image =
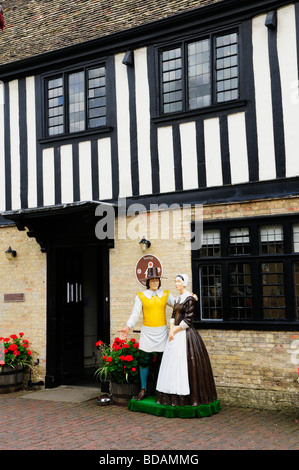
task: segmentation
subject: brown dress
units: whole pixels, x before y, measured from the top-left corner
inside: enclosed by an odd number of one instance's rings
[[[201,336],[193,326],[193,321],[195,309],[195,300],[192,296],[188,296],[182,303],[175,303],[173,311],[172,318],[174,318],[174,325],[179,325],[182,320],[188,325],[186,332],[188,375],[190,391],[190,395],[177,395],[169,394],[157,391],[157,403],[166,405],[181,406],[189,405],[196,406],[203,404],[208,404],[214,402],[217,398],[217,394],[212,369],[207,351]]]

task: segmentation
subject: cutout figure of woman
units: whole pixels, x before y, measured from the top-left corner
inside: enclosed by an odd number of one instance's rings
[[[196,300],[186,288],[189,282],[189,277],[185,274],[179,274],[175,280],[175,285],[180,294],[177,298],[174,306],[170,326],[169,339],[165,347],[160,367],[156,388],[158,404],[178,406],[183,406],[187,405],[198,406],[202,404],[208,404],[217,400],[217,394],[212,370],[209,357],[203,341],[197,330],[193,326],[193,320]]]

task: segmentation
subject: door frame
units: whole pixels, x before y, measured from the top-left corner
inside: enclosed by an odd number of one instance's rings
[[[57,273],[57,250],[80,247],[76,244],[72,245],[68,244],[67,246],[53,245],[48,247],[47,254],[47,342],[46,365],[45,388],[53,388],[63,384],[62,356],[63,350],[62,320],[58,306],[60,301],[57,296],[59,295],[59,291],[57,287],[58,278]],[[101,333],[101,339],[108,343],[110,340],[110,321],[109,282],[109,246],[98,244],[87,244],[84,246],[94,246],[96,251],[98,271],[97,274],[97,281],[102,288],[98,290],[97,307],[97,338]]]

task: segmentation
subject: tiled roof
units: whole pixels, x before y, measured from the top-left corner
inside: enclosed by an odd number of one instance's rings
[[[6,26],[2,32],[0,29],[0,64],[8,63],[35,55],[98,38],[148,23],[210,4],[220,0],[106,0],[0,0],[2,4]]]

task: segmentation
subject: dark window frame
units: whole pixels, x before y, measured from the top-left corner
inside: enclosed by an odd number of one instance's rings
[[[109,118],[108,101],[109,103],[108,70],[106,58],[95,62],[78,65],[77,67],[69,67],[43,76],[43,86],[42,90],[43,96],[44,117],[43,126],[43,140],[61,140],[67,138],[75,138],[81,135],[91,134],[102,131],[110,131],[111,129],[108,124]],[[92,69],[100,68],[104,67],[106,80],[105,88],[106,108],[106,112],[105,116],[106,120],[105,124],[95,127],[88,127],[88,100],[88,71]],[[71,132],[69,124],[69,85],[68,81],[69,75],[84,71],[84,120],[85,126],[84,130],[80,130]],[[49,117],[48,94],[48,81],[62,77],[63,87],[63,123],[64,129],[62,133],[53,134],[49,134]]]
[[[158,73],[157,77],[159,94],[158,99],[158,114],[161,118],[166,117],[170,118],[179,115],[199,113],[208,113],[214,109],[218,109],[237,106],[239,104],[243,106],[242,97],[242,85],[241,81],[242,73],[241,43],[242,39],[239,25],[227,28],[190,36],[164,45],[157,46],[157,61]],[[211,78],[210,82],[211,88],[211,101],[210,105],[196,108],[190,108],[188,104],[188,44],[207,39],[209,39],[210,45],[210,62]],[[238,97],[235,99],[219,102],[215,99],[217,82],[216,79],[216,38],[220,36],[225,36],[232,33],[237,33],[238,76]],[[169,51],[177,48],[181,48],[182,66],[182,110],[168,112],[164,112],[163,107],[163,83],[162,56],[163,52]]]
[[[295,253],[293,249],[293,242],[292,229],[293,225],[299,222],[299,216],[279,215],[277,216],[265,216],[250,218],[233,219],[203,222],[203,230],[220,230],[222,251],[221,256],[205,257],[200,257],[200,250],[191,251],[192,263],[193,292],[198,293],[199,300],[196,304],[195,324],[197,328],[230,329],[287,330],[299,330],[299,318],[296,318],[295,263],[299,261],[299,252]],[[264,263],[283,263],[284,269],[284,291],[286,315],[286,319],[263,319],[262,312],[263,305],[260,266]],[[251,267],[252,299],[253,319],[229,319],[230,300],[229,289],[229,266],[234,263],[249,263]],[[200,278],[199,268],[205,265],[222,265],[222,291],[223,319],[201,319]],[[284,249],[283,253],[263,254],[259,253],[259,228],[264,225],[282,225],[283,229]],[[249,227],[251,239],[251,254],[245,254],[229,255],[228,243],[230,230],[234,228],[244,228]],[[192,224],[192,232],[196,225]]]

